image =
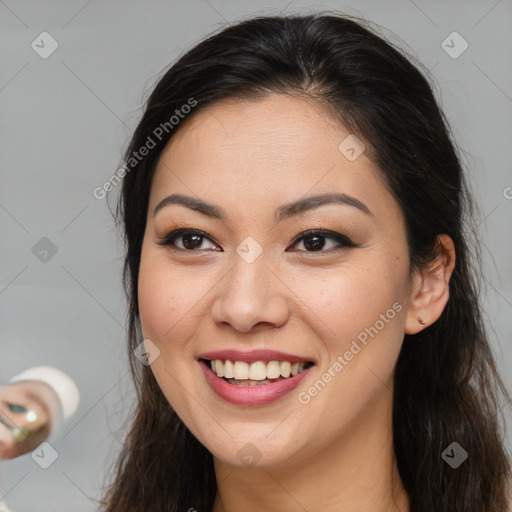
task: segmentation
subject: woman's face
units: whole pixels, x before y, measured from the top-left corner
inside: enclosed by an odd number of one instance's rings
[[[403,215],[397,203],[385,187],[371,161],[346,130],[328,117],[317,105],[308,100],[272,94],[261,101],[233,101],[212,105],[185,122],[162,153],[152,184],[140,266],[138,299],[143,336],[161,351],[150,366],[164,394],[191,432],[219,459],[233,465],[252,464],[275,466],[302,461],[348,438],[350,432],[386,418],[378,428],[389,429],[393,369],[402,344],[407,311],[409,263]],[[171,201],[160,203],[173,194],[189,197],[202,211]],[[230,382],[211,371],[211,359],[223,361],[216,369],[238,379]],[[339,199],[325,203],[313,197],[339,194]],[[175,229],[191,230],[168,238],[168,245],[159,244]],[[325,229],[328,233],[316,234],[309,231]]]

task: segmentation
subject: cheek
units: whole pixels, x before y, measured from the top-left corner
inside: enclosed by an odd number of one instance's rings
[[[192,298],[190,292],[190,288],[170,274],[169,265],[159,260],[159,256],[142,251],[139,273],[138,286],[138,302],[142,332],[144,339],[149,339],[159,348],[159,355],[151,364],[150,368],[161,390],[169,402],[182,418],[189,416],[187,402],[182,392],[182,387],[188,378],[187,369],[182,360],[190,356],[186,352],[186,341],[190,336],[186,326],[190,307],[189,302]]]
[[[190,308],[189,303],[193,298],[193,289],[185,279],[177,279],[177,273],[172,271],[164,251],[155,251],[147,247],[145,242],[142,250],[138,281],[138,303],[142,328],[144,337],[151,339],[160,345],[165,338],[172,335],[174,327]]]
[[[297,294],[308,307],[302,311],[308,318],[307,323],[315,329],[317,337],[323,341],[325,358],[322,362],[318,377],[321,381],[315,389],[307,390],[304,400],[315,397],[316,406],[322,409],[327,416],[332,416],[337,422],[354,415],[374,398],[379,395],[390,380],[403,341],[404,303],[403,291],[405,270],[398,266],[395,259],[373,257],[367,265],[362,258],[358,263],[337,272],[332,272],[320,279],[296,281],[301,285]],[[331,400],[341,404],[340,408],[329,408]]]
[[[138,300],[141,324],[144,337],[152,339],[154,341],[162,339],[176,321],[179,314],[177,303],[173,296],[176,290],[172,291],[158,275],[155,269],[150,267],[143,268],[142,264],[139,275],[138,292]]]
[[[298,298],[298,304],[303,314],[309,317],[308,323],[319,330],[320,338],[329,340],[329,346],[338,349],[335,345],[348,342],[365,329],[373,325],[397,302],[401,304],[404,298],[403,293],[404,286],[402,276],[403,270],[397,267],[391,268],[387,261],[379,261],[374,258],[366,265],[364,261],[325,273],[304,273],[293,277],[294,292]],[[397,318],[396,307],[389,312],[388,317]]]
[[[188,343],[194,336],[201,321],[207,316],[208,294],[215,284],[216,276],[205,272],[203,277],[195,266],[183,266],[179,267],[171,264],[165,250],[143,249],[139,271],[138,288],[138,303],[143,336],[152,340],[159,348],[162,354],[170,360],[190,356]]]

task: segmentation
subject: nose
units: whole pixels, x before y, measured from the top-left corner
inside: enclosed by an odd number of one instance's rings
[[[219,285],[219,291],[212,307],[212,318],[215,324],[222,328],[231,328],[237,331],[246,333],[269,329],[273,327],[279,327],[285,324],[289,318],[291,301],[289,299],[291,292],[278,275],[275,270],[270,267],[268,259],[263,253],[254,261],[249,263],[235,253],[233,265]]]

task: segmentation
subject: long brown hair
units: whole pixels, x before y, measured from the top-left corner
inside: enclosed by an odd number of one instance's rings
[[[211,454],[189,431],[166,400],[151,371],[132,356],[141,339],[137,295],[137,281],[151,182],[160,153],[180,125],[170,126],[169,117],[193,99],[196,103],[187,118],[209,105],[226,98],[257,98],[271,93],[308,95],[326,106],[345,128],[364,140],[369,154],[405,215],[411,268],[420,268],[433,260],[436,236],[446,232],[454,241],[457,261],[449,285],[450,298],[439,320],[416,335],[405,335],[396,366],[393,407],[393,439],[398,468],[414,512],[507,512],[510,463],[503,437],[502,406],[512,403],[497,370],[482,318],[479,287],[483,282],[480,248],[476,235],[476,210],[447,121],[434,95],[435,86],[424,67],[361,19],[333,13],[305,15],[257,17],[220,30],[192,48],[167,70],[152,92],[125,155],[126,168],[116,214],[126,248],[123,282],[128,301],[128,354],[137,396],[133,418],[101,507],[107,512],[184,511],[193,506],[199,512],[211,512],[217,488]],[[442,460],[443,451],[456,441],[470,456],[457,470]],[[155,145],[143,159],[132,157],[150,138]]]

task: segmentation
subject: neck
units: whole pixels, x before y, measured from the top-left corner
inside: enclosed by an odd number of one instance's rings
[[[400,478],[394,454],[392,436],[392,395],[387,388],[385,393],[376,404],[369,404],[360,418],[333,443],[328,444],[311,456],[291,465],[275,466],[233,467],[216,458],[214,460],[218,490],[212,512],[233,512],[241,510],[248,512],[258,512],[262,510],[271,510],[275,512],[287,512],[292,509],[313,512],[338,512],[342,510],[373,512],[409,512],[409,500]]]

